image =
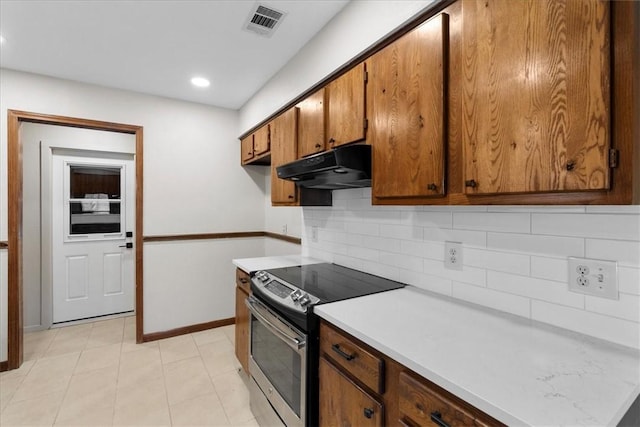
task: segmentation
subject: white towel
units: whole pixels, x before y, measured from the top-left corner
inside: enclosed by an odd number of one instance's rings
[[[83,212],[98,214],[108,214],[110,211],[110,202],[101,200],[108,200],[108,195],[103,193],[98,193],[94,194],[88,193],[84,196],[88,201],[81,202]]]
[[[94,204],[96,202],[88,201],[83,201],[82,203],[81,201],[82,211],[85,212],[93,212]],[[87,199],[93,199],[95,198],[95,194],[85,194],[84,198]]]

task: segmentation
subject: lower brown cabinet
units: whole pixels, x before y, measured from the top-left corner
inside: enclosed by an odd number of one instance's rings
[[[319,364],[320,389],[319,426],[338,426],[379,427],[384,425],[383,403],[364,390],[361,386],[341,372],[339,368],[326,358],[321,357]]]
[[[236,274],[236,299],[235,304],[236,308],[235,317],[235,354],[245,372],[249,373],[248,365],[249,355],[249,311],[245,302],[249,295],[249,275],[238,268]]]
[[[323,320],[320,327],[319,394],[319,426],[361,427],[399,425],[413,427],[505,426],[503,424],[454,395],[412,371],[406,367]]]

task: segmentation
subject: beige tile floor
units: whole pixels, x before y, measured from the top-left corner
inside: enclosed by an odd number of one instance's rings
[[[139,345],[135,344],[135,317],[122,318],[26,334],[24,338],[24,362],[20,369],[0,373],[0,426],[7,427],[16,425],[43,426],[63,425],[88,426],[257,426],[249,407],[248,391],[242,377],[238,372],[239,365],[234,355],[234,327],[228,326]]]

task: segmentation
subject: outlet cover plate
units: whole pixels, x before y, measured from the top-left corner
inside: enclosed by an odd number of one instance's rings
[[[453,242],[445,241],[444,261],[444,265],[446,269],[463,271],[463,256],[462,243],[458,242]]]
[[[590,259],[586,258],[568,257],[568,263],[569,291],[605,298],[619,300],[618,289],[617,262],[613,261]]]

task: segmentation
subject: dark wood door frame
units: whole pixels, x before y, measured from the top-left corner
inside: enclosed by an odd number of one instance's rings
[[[13,110],[8,110],[8,220],[8,355],[7,364],[8,369],[18,369],[23,362],[23,296],[22,215],[23,178],[22,173],[22,142],[20,138],[20,123],[27,122],[134,134],[136,139],[135,161],[136,177],[136,229],[134,238],[136,271],[135,276],[136,340],[139,343],[143,342],[143,175],[143,127],[139,126],[43,114]]]

